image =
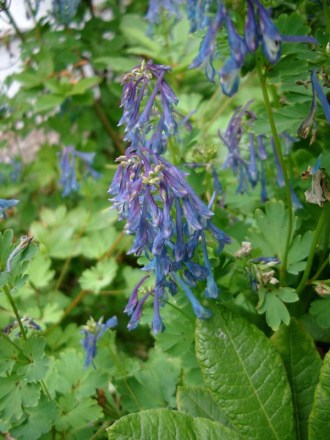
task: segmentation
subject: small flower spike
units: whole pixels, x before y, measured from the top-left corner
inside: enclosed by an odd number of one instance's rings
[[[103,318],[100,318],[97,322],[91,317],[81,331],[82,334],[84,334],[84,338],[81,342],[86,355],[85,362],[85,368],[92,364],[97,352],[97,342],[104,334],[108,329],[113,328],[118,325],[118,320],[116,316],[111,317],[103,324]]]
[[[0,199],[0,216],[4,219],[6,219],[6,210],[11,208],[15,206],[19,203],[19,200],[11,199]]]

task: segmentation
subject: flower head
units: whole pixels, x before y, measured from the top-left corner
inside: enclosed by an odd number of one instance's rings
[[[173,107],[178,101],[173,91],[164,78],[165,74],[170,68],[166,66],[153,64],[151,60],[147,63],[143,62],[140,66],[135,67],[132,71],[124,76],[122,80],[123,90],[121,105],[123,108],[123,115],[119,122],[119,125],[125,124],[125,140],[130,142],[132,148],[138,148],[142,145],[146,146],[155,152],[162,153],[166,148],[166,141],[168,137],[176,133],[177,127],[177,122],[173,112]]]
[[[84,335],[84,339],[82,341],[82,345],[86,355],[85,363],[85,367],[87,367],[94,362],[92,361],[96,355],[97,349],[96,345],[98,341],[109,328],[114,328],[118,324],[118,320],[116,316],[111,317],[103,324],[103,318],[100,318],[97,322],[91,317],[81,331]]]

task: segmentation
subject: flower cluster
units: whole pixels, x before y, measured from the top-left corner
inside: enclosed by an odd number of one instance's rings
[[[268,198],[266,182],[266,171],[265,162],[269,161],[268,144],[270,144],[276,173],[276,182],[278,187],[285,187],[283,172],[274,145],[273,137],[268,143],[266,136],[262,135],[256,136],[248,131],[257,117],[249,110],[252,100],[244,106],[237,107],[232,116],[224,133],[220,130],[218,130],[219,137],[228,150],[227,156],[223,165],[223,169],[227,169],[231,168],[234,174],[238,179],[237,193],[246,193],[250,187],[253,188],[259,183],[261,188],[261,201],[265,202]],[[281,137],[285,146],[288,151],[295,140],[285,133],[281,133]],[[301,202],[291,188],[292,201],[295,208],[298,209],[302,207]]]
[[[240,36],[226,8],[221,1],[216,0],[217,10],[213,19],[206,18],[203,14],[208,14],[209,6],[209,2],[207,2],[206,12],[197,7],[199,2],[195,1],[189,2],[195,4],[195,8],[188,15],[192,22],[192,29],[197,29],[196,23],[203,23],[203,26],[208,28],[205,36],[200,46],[199,52],[193,61],[190,67],[198,67],[205,64],[206,72],[209,79],[213,81],[216,73],[213,64],[213,60],[216,55],[216,42],[217,34],[220,28],[225,27],[227,32],[229,48],[231,54],[223,66],[218,73],[219,78],[223,93],[230,97],[237,92],[240,78],[240,70],[244,63],[248,52],[253,53],[261,46],[263,53],[270,63],[274,64],[279,60],[281,51],[281,41],[304,42],[315,44],[318,42],[312,37],[288,36],[281,35],[271,18],[270,13],[262,4],[259,0],[246,0],[247,13],[245,21],[244,36]]]
[[[99,178],[100,174],[92,168],[92,164],[94,159],[95,153],[89,153],[81,152],[77,150],[72,146],[64,147],[59,155],[59,164],[61,175],[59,183],[64,188],[61,196],[65,197],[69,195],[74,192],[78,192],[80,187],[77,180],[76,169],[76,158],[78,158],[82,161],[84,169],[84,176],[90,176],[95,179]]]
[[[84,338],[82,342],[82,345],[86,355],[85,363],[85,367],[87,367],[94,362],[92,361],[96,355],[97,349],[96,345],[98,340],[103,336],[108,329],[113,328],[118,324],[117,316],[113,316],[103,323],[103,318],[100,318],[97,322],[91,317],[81,331],[84,335]]]
[[[150,35],[154,26],[161,23],[162,19],[162,13],[165,12],[167,20],[169,16],[170,17],[174,17],[175,20],[179,20],[181,17],[179,7],[183,2],[183,0],[168,0],[164,1],[160,0],[153,0],[149,2],[148,12],[147,10],[146,19],[149,21],[150,25],[148,32]]]
[[[120,163],[109,189],[113,206],[118,210],[120,219],[126,222],[125,229],[127,233],[135,236],[130,253],[145,256],[149,262],[142,269],[150,273],[140,281],[131,294],[125,311],[131,316],[128,328],[132,329],[137,326],[141,317],[143,305],[149,297],[153,299],[154,310],[153,329],[154,333],[162,331],[164,327],[160,314],[160,307],[166,301],[168,294],[175,295],[179,287],[184,291],[192,305],[195,314],[200,318],[206,318],[211,314],[201,304],[191,290],[200,280],[205,286],[204,296],[208,298],[217,298],[218,289],[213,276],[207,248],[207,242],[211,235],[218,243],[218,252],[231,240],[211,222],[212,211],[195,193],[186,180],[186,175],[160,155],[166,150],[167,138],[177,132],[176,114],[174,109],[177,99],[173,91],[163,78],[169,67],[155,64],[150,61],[137,67],[123,78],[124,87],[122,99],[123,115],[119,124],[125,124],[125,138],[131,142],[125,154],[117,159]],[[153,272],[155,281],[151,288],[142,287]]]
[[[210,220],[213,215],[208,206],[203,203],[186,181],[184,173],[168,162],[161,156],[145,148],[135,152],[129,147],[126,155],[119,158],[120,164],[109,190],[113,205],[119,212],[121,220],[125,220],[127,233],[135,235],[133,245],[129,252],[138,255],[144,254],[150,261],[142,270],[155,272],[155,285],[145,293],[142,299],[138,299],[139,289],[148,277],[144,277],[134,290],[125,311],[131,316],[129,328],[135,328],[140,320],[143,304],[151,294],[154,299],[154,310],[153,331],[156,333],[164,329],[160,316],[159,307],[166,298],[166,290],[172,295],[177,293],[177,284],[184,290],[193,307],[195,314],[201,319],[209,316],[208,311],[200,304],[191,291],[198,281],[206,280],[205,298],[217,298],[218,290],[212,273],[206,243],[208,233],[218,241],[218,252],[230,241],[226,234],[216,227]],[[197,248],[202,250],[203,260],[202,265],[198,259]]]
[[[171,68],[161,65],[155,65],[151,60],[147,63],[143,62],[140,66],[136,66],[132,71],[124,76],[122,81],[123,87],[121,106],[123,109],[123,114],[118,125],[125,125],[125,135],[124,140],[129,141],[132,148],[137,149],[142,145],[159,154],[165,152],[167,138],[174,135],[177,129],[177,124],[173,109],[173,106],[177,104],[178,100],[173,91],[164,78],[165,74]]]

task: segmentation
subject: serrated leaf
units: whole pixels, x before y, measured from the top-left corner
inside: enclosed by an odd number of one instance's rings
[[[50,401],[44,395],[40,400],[37,407],[31,408],[26,409],[27,419],[23,424],[16,428],[12,428],[10,431],[13,436],[18,439],[25,439],[34,440],[39,439],[41,435],[50,431],[55,420],[57,415],[56,405],[55,401]]]
[[[10,343],[8,339],[2,335],[0,335],[1,356],[0,357],[0,374],[1,374],[5,373],[10,374],[17,360],[18,356],[20,352],[19,347],[14,346],[12,343]]]
[[[82,254],[88,258],[97,259],[101,257],[111,246],[114,242],[118,234],[115,228],[111,226],[106,229],[91,232],[86,236],[82,238],[81,243]]]
[[[196,337],[196,350],[206,384],[214,394],[215,399],[235,427],[248,439],[259,440],[267,439],[288,440],[294,438],[294,422],[291,395],[284,368],[279,355],[262,332],[246,320],[223,307],[219,307],[211,319],[197,322]]]
[[[150,351],[148,361],[141,364],[138,372],[132,377],[128,377],[116,382],[116,386],[121,396],[121,402],[125,410],[131,412],[137,411],[141,409],[157,408],[162,407],[175,406],[175,396],[176,386],[179,379],[180,369],[180,364],[178,360],[169,358],[164,354],[156,351]],[[128,389],[133,390],[134,398],[128,390]]]
[[[291,387],[296,418],[297,439],[308,440],[308,419],[312,406],[315,388],[318,381],[322,362],[318,353],[310,336],[304,331],[302,327],[295,319],[291,319],[290,325],[286,326],[282,325],[279,330],[272,336],[271,341],[281,356],[286,370]]]
[[[29,276],[29,281],[37,288],[43,288],[47,286],[53,278],[56,272],[50,269],[52,263],[51,262],[50,258],[40,253],[38,253],[35,258],[34,257],[29,266],[28,272]]]
[[[56,428],[61,431],[70,431],[81,428],[90,423],[97,422],[97,420],[101,418],[103,413],[101,408],[98,404],[96,400],[90,397],[86,397],[80,401],[76,400],[73,395],[69,394],[58,399],[58,407],[59,415],[55,424]]]
[[[174,439],[187,440],[197,439],[218,440],[238,440],[239,436],[234,432],[216,422],[201,418],[194,418],[186,414],[166,409],[157,409],[153,410],[148,410],[133,414],[128,415],[115,422],[108,430],[108,440],[166,440]]]
[[[330,352],[328,352],[324,359],[320,374],[319,382],[316,387],[313,404],[309,420],[309,440],[319,440],[328,438],[329,434],[330,406]]]
[[[232,429],[231,423],[225,415],[211,393],[207,388],[201,386],[199,387],[179,387],[177,393],[177,406],[178,410],[187,413],[192,416],[206,418],[216,421],[229,427]]]
[[[100,261],[94,266],[90,269],[85,270],[82,274],[79,280],[82,289],[94,291],[92,292],[96,293],[100,293],[101,289],[109,285],[113,280],[117,272],[118,266],[114,258],[109,260],[104,260]]]

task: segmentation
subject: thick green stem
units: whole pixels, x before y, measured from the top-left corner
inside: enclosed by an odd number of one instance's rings
[[[329,212],[330,203],[327,203],[323,208],[317,226],[315,230],[306,265],[302,278],[296,290],[299,296],[304,289],[309,276],[311,270],[316,249],[321,233],[325,225],[328,218]]]
[[[16,319],[20,328],[21,334],[23,339],[25,340],[27,339],[25,330],[23,325],[14,300],[11,295],[9,287],[6,284],[3,288],[5,294],[10,303],[16,317]]]
[[[263,76],[261,68],[259,62],[257,68],[265,106],[269,121],[274,142],[275,149],[282,169],[285,185],[284,189],[286,197],[287,204],[289,216],[288,230],[287,234],[285,247],[285,251],[280,271],[280,276],[282,284],[285,282],[286,270],[287,266],[288,254],[291,241],[293,226],[293,212],[289,179],[284,159],[281,148],[280,141],[277,131],[269,98],[265,77]]]

